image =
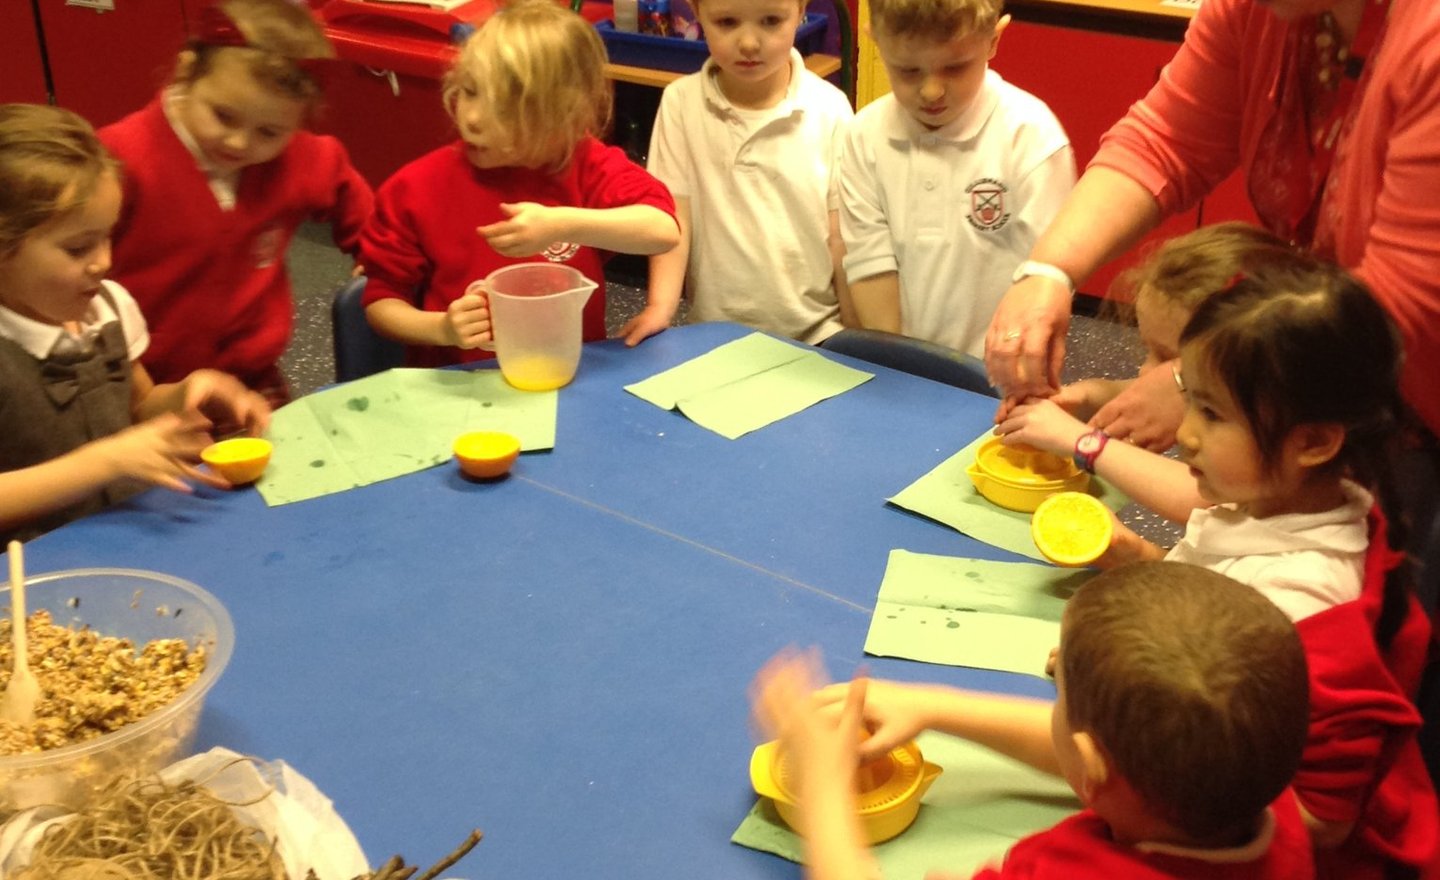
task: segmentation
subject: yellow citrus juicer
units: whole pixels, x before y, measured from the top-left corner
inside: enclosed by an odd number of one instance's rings
[[[1022,512],[1032,512],[1049,496],[1062,491],[1084,491],[1089,484],[1090,475],[1076,466],[1072,460],[1025,445],[1006,446],[997,437],[987,441],[978,448],[974,462],[966,470],[981,495],[1001,507]]]
[[[873,845],[895,837],[911,825],[917,816],[922,797],[942,771],[940,766],[925,761],[918,746],[911,740],[876,758],[865,762],[856,773],[857,806],[867,839]],[[750,769],[752,786],[758,795],[772,800],[781,819],[794,829],[798,821],[798,778],[778,740],[759,745],[752,754]]]

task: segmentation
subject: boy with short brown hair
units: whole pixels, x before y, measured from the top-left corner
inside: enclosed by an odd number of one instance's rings
[[[858,752],[877,755],[929,728],[960,735],[1067,779],[1084,805],[1082,812],[1015,844],[1002,865],[980,871],[979,878],[1212,878],[1296,880],[1315,876],[1310,838],[1288,785],[1299,763],[1307,728],[1307,674],[1303,649],[1291,622],[1265,597],[1221,574],[1179,563],[1153,562],[1116,568],[1088,581],[1069,602],[1062,622],[1054,703],[928,686],[861,680],[813,695],[818,663],[788,654],[772,660],[757,678],[755,707],[762,725],[779,736],[798,761],[809,873],[818,880],[875,876],[854,808],[853,776],[862,722],[875,728]]]

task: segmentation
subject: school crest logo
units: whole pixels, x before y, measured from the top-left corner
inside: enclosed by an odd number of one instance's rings
[[[276,263],[281,257],[283,230],[277,225],[272,225],[262,230],[253,240],[252,253],[255,268],[260,269],[268,268]]]
[[[970,199],[970,207],[967,219],[972,226],[978,230],[989,232],[997,231],[1007,224],[1011,216],[1006,197],[1009,188],[1001,181],[991,178],[981,178],[971,183],[966,189]]]
[[[578,251],[580,245],[575,243],[555,242],[550,245],[542,254],[545,259],[551,262],[562,263],[569,261]]]

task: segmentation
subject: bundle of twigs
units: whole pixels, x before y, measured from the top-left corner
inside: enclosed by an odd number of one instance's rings
[[[105,790],[67,821],[49,827],[33,851],[30,863],[15,875],[15,880],[268,880],[287,880],[281,861],[263,831],[242,821],[232,807],[249,805],[225,802],[192,780],[172,785],[155,778],[122,781]],[[354,880],[411,880],[419,869],[394,856],[377,870]],[[470,852],[483,836],[475,829],[458,848],[414,880],[432,880]],[[305,880],[316,880],[312,870]]]

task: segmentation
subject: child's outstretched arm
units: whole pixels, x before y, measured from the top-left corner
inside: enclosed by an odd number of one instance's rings
[[[186,479],[221,488],[230,486],[224,479],[195,467],[201,450],[211,442],[209,419],[194,411],[184,414],[166,413],[37,465],[0,474],[0,529],[9,529],[77,503],[117,481],[128,478],[187,493],[192,491]]]
[[[240,431],[258,437],[268,426],[271,413],[270,405],[262,395],[245,387],[239,380],[223,372],[208,369],[196,370],[180,382],[156,386],[142,365],[135,362],[132,375],[132,413],[135,421],[139,423],[165,413],[198,413],[207,419],[207,425],[213,424],[215,435],[223,436]]]
[[[675,315],[682,297],[691,246],[690,202],[688,197],[675,197],[676,217],[679,227],[679,240],[673,249],[650,257],[646,307],[622,327],[619,334],[628,346],[633,346],[667,328]]]
[[[937,685],[922,685],[871,679],[865,693],[864,718],[872,733],[859,747],[862,759],[879,756],[928,729],[963,737],[1047,773],[1061,775],[1050,732],[1053,702],[964,690]],[[823,708],[848,699],[848,685],[834,685],[821,691],[818,701]]]
[[[789,649],[778,654],[761,669],[751,690],[755,719],[768,736],[778,738],[797,770],[800,781],[799,804],[802,828],[797,829],[805,841],[806,875],[817,880],[872,880],[880,875],[866,844],[859,818],[854,783],[866,685],[864,678],[849,683],[838,712],[822,710],[816,703],[816,689],[825,680],[817,651],[802,653]]]
[[[499,204],[507,219],[477,228],[477,232],[500,254],[512,257],[525,257],[542,253],[553,244],[562,242],[573,243],[613,252],[646,255],[660,254],[672,249],[679,242],[679,232],[676,220],[660,208],[641,204],[602,208],[587,208],[563,206],[546,206],[531,202]]]
[[[1049,398],[1078,419],[1093,424],[1092,417],[1125,389],[1133,380],[1115,380],[1100,378],[1091,378],[1064,385],[1056,394]],[[1102,428],[1105,426],[1096,424],[1093,426]]]
[[[1184,463],[1118,440],[1108,442],[1095,462],[1095,471],[1138,503],[1175,522],[1185,523],[1194,509],[1209,506],[1199,492],[1197,484]],[[1073,456],[1076,439],[1092,429],[1050,400],[1031,399],[1009,410],[994,430],[1009,444],[1026,444],[1063,457]]]

